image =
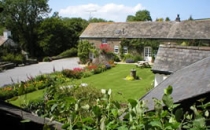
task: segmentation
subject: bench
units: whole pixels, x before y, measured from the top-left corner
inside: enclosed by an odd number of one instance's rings
[[[135,63],[136,67],[138,67],[142,68],[147,67],[147,68],[151,66],[150,65],[148,61],[137,61],[139,62]]]

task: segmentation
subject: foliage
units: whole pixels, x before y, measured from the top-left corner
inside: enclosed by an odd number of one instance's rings
[[[68,28],[64,23],[59,17],[52,17],[48,18],[45,18],[47,19],[43,20],[39,28],[38,34],[39,36],[39,45],[42,49],[43,53],[43,55],[52,56],[57,55],[62,52],[66,50],[68,48],[74,47],[75,43],[72,43],[71,41],[72,35],[74,35],[73,30]]]
[[[12,62],[16,64],[21,64],[25,62],[25,58],[22,54],[18,54],[9,53],[5,54],[5,55],[1,57],[3,61],[7,61]]]
[[[127,57],[126,56],[123,51],[123,47],[126,46],[129,48],[127,49],[131,48],[136,49],[138,53],[140,53],[141,54],[143,49],[144,49],[145,46],[150,46],[152,48],[153,52],[157,52],[160,42],[156,40],[140,39],[130,39],[132,40],[126,39],[121,39],[121,44],[120,53],[121,59],[126,60]],[[137,57],[133,56],[132,55],[132,59],[136,62],[137,59],[138,61],[143,59],[143,58],[135,54],[136,56]]]
[[[3,100],[4,100],[15,97],[15,96],[19,96],[24,94],[38,90],[51,86],[53,84],[58,84],[62,83],[62,81],[57,79],[58,78],[46,75],[39,75],[41,76],[34,77],[28,76],[28,80],[24,82],[25,81],[22,81],[19,83],[14,84],[5,86],[1,88],[0,89],[0,99]]]
[[[162,18],[156,18],[155,22],[156,21],[159,22],[163,22],[165,20]]]
[[[192,15],[189,15],[191,16],[187,19],[189,20],[193,20]]]
[[[82,64],[83,62],[83,64],[86,63],[89,59],[89,53],[92,51],[90,50],[94,48],[93,45],[91,45],[88,41],[84,40],[86,41],[80,41],[78,45],[78,56]]]
[[[48,5],[48,0],[2,0],[2,6],[5,7],[2,13],[0,14],[1,20],[2,25],[8,29],[14,34],[12,38],[16,43],[20,43],[22,48],[28,52],[29,52],[31,56],[35,56],[39,53],[39,49],[37,41],[37,28],[39,27],[39,23],[42,21],[43,17],[47,15],[51,11]]]
[[[107,53],[111,52],[112,49],[111,49],[110,45],[106,43],[101,43],[103,44],[100,44],[99,48],[102,54],[103,53]]]
[[[69,49],[65,51],[58,55],[64,58],[67,57],[72,57],[77,56],[77,49],[76,48],[73,48]]]
[[[203,103],[199,106],[189,106],[192,112],[186,111],[178,104],[173,104],[173,99],[171,95],[173,91],[172,85],[164,89],[164,93],[161,100],[153,98],[154,104],[154,109],[152,110],[147,107],[146,101],[142,100],[128,99],[126,104],[122,104],[121,102],[115,101],[112,100],[112,89],[101,89],[101,94],[97,91],[87,88],[89,87],[84,88],[76,86],[72,88],[68,88],[64,90],[57,89],[53,86],[49,88],[45,96],[45,107],[40,107],[36,110],[39,111],[45,109],[44,115],[50,118],[64,123],[62,128],[67,130],[76,129],[90,129],[107,130],[105,129],[113,130],[117,129],[119,130],[123,129],[124,130],[139,130],[143,129],[150,130],[154,129],[157,130],[175,130],[179,129],[202,130],[209,129],[207,122],[209,118],[209,112],[207,108],[209,107],[209,103],[203,104]],[[44,106],[44,103],[40,105]],[[92,95],[90,94],[95,93]]]
[[[93,23],[102,22],[111,22],[113,21],[108,21],[104,19],[100,18],[91,18],[90,20],[89,18],[89,23]]]
[[[136,21],[152,21],[152,19],[150,15],[150,12],[147,10],[140,10],[136,12],[135,16],[129,15],[128,15],[126,20],[127,22]]]
[[[167,17],[166,16],[165,21],[170,21],[170,19],[171,18]]]
[[[43,60],[44,62],[48,62],[52,61],[52,58],[47,56],[48,57],[44,57]]]

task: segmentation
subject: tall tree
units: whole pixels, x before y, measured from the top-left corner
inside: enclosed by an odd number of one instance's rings
[[[127,22],[132,21],[152,21],[152,19],[150,15],[150,12],[147,10],[140,10],[136,12],[135,16],[129,15],[127,17],[126,21],[129,21]]]
[[[81,18],[63,18],[61,17],[56,13],[53,14],[52,17],[44,19],[39,28],[39,44],[42,49],[44,57],[45,56],[53,56],[58,54],[64,51],[73,47],[77,47],[79,37],[82,31],[87,27],[88,23],[87,21]]]
[[[48,13],[50,13],[51,10],[48,5],[48,0],[2,0],[3,7],[5,7],[2,13],[1,14],[2,23],[7,29],[11,30],[11,31],[13,35],[13,40],[18,43],[20,43],[21,47],[25,50],[28,51],[31,56],[37,56],[39,52],[37,52],[38,48],[37,37],[37,29],[39,25],[40,21],[42,21],[43,17],[46,17]]]
[[[88,25],[88,21],[85,20],[81,18],[63,18],[63,21],[66,26],[68,29],[73,31],[72,35],[71,36],[71,43],[75,46],[73,47],[77,47],[78,42],[79,38],[79,37],[82,32]]]
[[[139,10],[141,11],[137,11],[135,15],[135,20],[138,21],[152,21],[152,19],[150,15],[150,12],[147,10]]]

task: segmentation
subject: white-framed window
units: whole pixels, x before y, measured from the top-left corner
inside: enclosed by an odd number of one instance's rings
[[[119,46],[115,45],[114,48],[114,53],[118,54],[119,52]]]
[[[107,44],[107,39],[105,38],[102,39],[102,44]]]
[[[144,50],[144,56],[147,57],[151,57],[152,55],[152,48],[150,47],[145,47]]]
[[[128,48],[129,47],[125,46],[123,48],[123,53],[126,54],[128,53]]]

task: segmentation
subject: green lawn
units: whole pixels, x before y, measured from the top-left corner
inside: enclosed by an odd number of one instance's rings
[[[151,70],[151,68],[135,68],[137,67],[135,65],[131,64],[119,64],[117,65],[111,69],[99,74],[94,75],[90,77],[81,79],[79,80],[75,80],[75,83],[86,83],[89,85],[99,89],[112,89],[113,99],[120,101],[125,101],[130,98],[137,99],[141,97],[147,92],[148,88],[151,88],[151,84],[154,79],[154,75]],[[134,68],[135,69],[136,69],[136,73],[140,78],[140,80],[128,81],[123,79],[127,76],[130,75],[130,70]],[[42,90],[41,90],[27,94],[27,100],[32,100],[42,96],[45,90],[46,89]],[[24,96],[21,96],[20,98],[14,101],[10,101],[10,103],[14,104],[19,106],[22,101],[23,104]]]
[[[94,75],[90,77],[79,80],[79,82],[84,83],[86,83],[94,87],[101,89],[112,89],[112,92],[114,99],[118,100],[122,100],[124,101],[128,99],[129,98],[138,99],[144,95],[147,91],[148,88],[151,88],[151,84],[154,79],[154,75],[151,70],[151,68],[146,68],[140,69],[142,68],[136,68],[136,66],[132,64],[118,64],[117,66],[103,73]],[[140,80],[128,81],[123,79],[127,76],[130,75],[130,70],[134,68],[135,69],[136,69],[137,76],[138,76],[142,79]],[[122,93],[122,95],[117,94],[119,93]]]
[[[19,96],[17,100],[14,100],[10,101],[10,103],[15,105],[18,106],[19,106],[24,103],[24,100],[28,101],[40,98],[41,96],[42,98],[45,91],[45,89],[41,89],[43,90],[40,90],[26,94],[26,95]]]

